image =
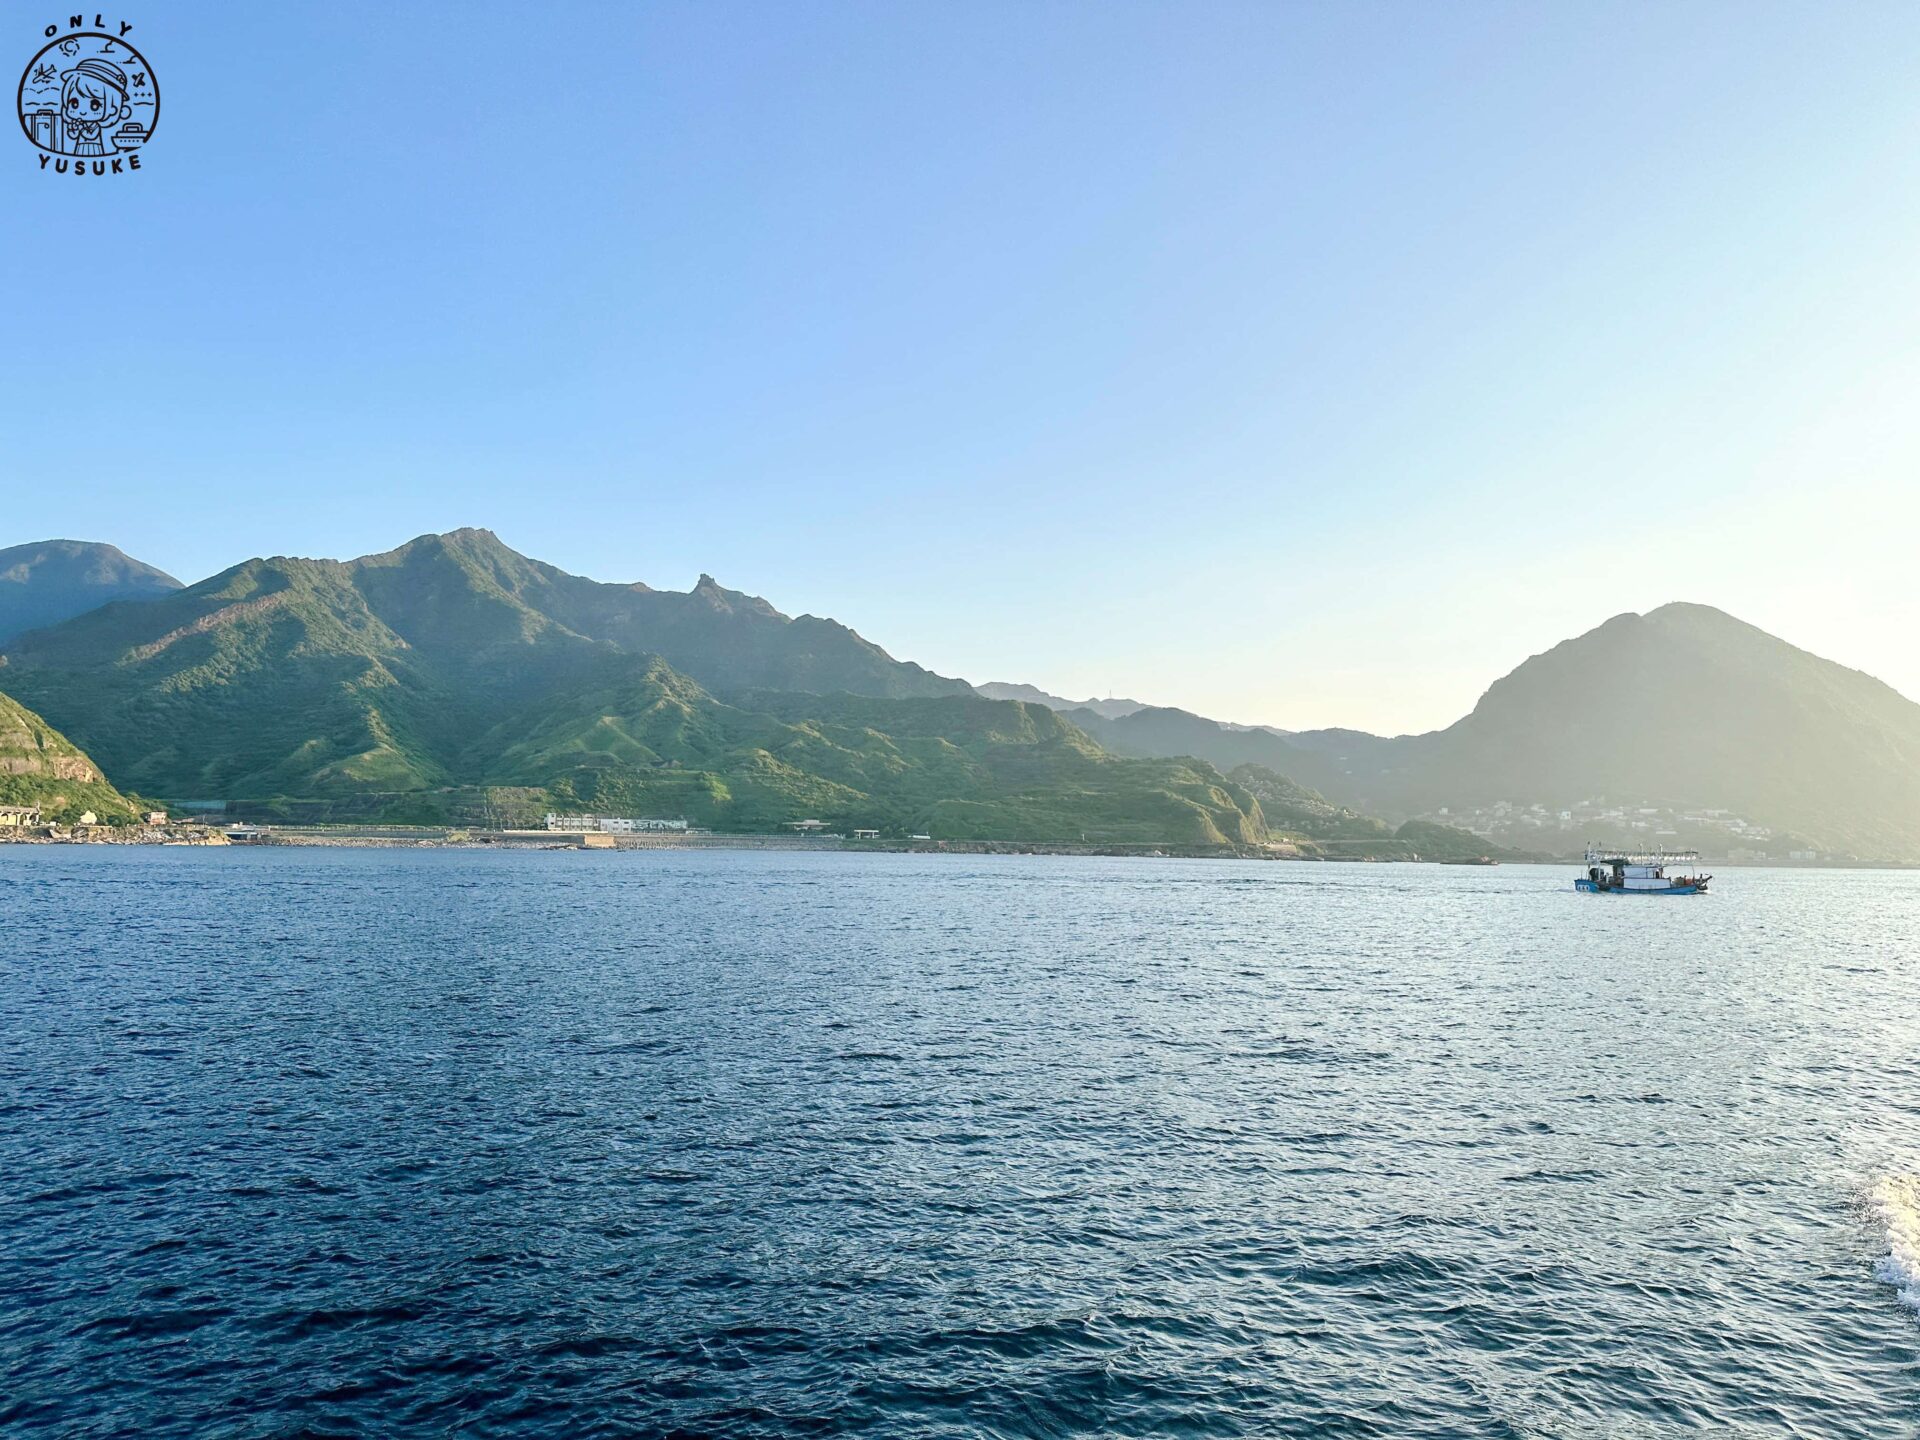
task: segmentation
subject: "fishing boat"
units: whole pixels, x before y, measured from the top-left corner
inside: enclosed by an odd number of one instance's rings
[[[1668,875],[1668,866],[1697,866],[1700,857],[1697,851],[1672,851],[1632,852],[1598,849],[1590,846],[1585,853],[1586,872],[1575,880],[1575,889],[1584,893],[1658,895],[1694,894],[1707,892],[1711,876],[1699,873]]]

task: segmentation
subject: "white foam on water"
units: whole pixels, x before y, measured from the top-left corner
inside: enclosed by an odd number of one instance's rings
[[[1920,1174],[1895,1174],[1884,1177],[1874,1186],[1870,1199],[1874,1212],[1884,1226],[1890,1252],[1877,1263],[1874,1272],[1877,1279],[1895,1289],[1901,1303],[1920,1313]]]

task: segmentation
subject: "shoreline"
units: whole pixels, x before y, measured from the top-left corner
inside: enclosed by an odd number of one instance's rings
[[[939,841],[855,840],[842,837],[704,833],[665,836],[584,834],[577,832],[492,832],[450,827],[286,827],[262,827],[259,835],[233,839],[217,829],[197,838],[183,838],[193,827],[148,833],[0,837],[0,844],[79,845],[190,845],[232,848],[334,848],[564,851],[657,851],[724,850],[803,853],[1000,854],[1128,856],[1142,858],[1317,859],[1321,857],[1258,851],[1252,848],[1174,844],[960,840]]]
[[[534,831],[486,831],[455,827],[352,826],[262,826],[258,834],[236,840],[214,827],[179,826],[160,829],[97,827],[87,834],[0,834],[0,845],[89,845],[221,848],[315,848],[606,851],[728,850],[803,853],[1057,856],[1210,859],[1331,864],[1422,864],[1474,869],[1495,868],[1501,864],[1578,865],[1577,858],[1490,862],[1473,860],[1307,853],[1285,842],[1271,847],[1202,846],[1144,842],[1056,842],[993,840],[854,840],[842,837],[704,832],[664,835],[616,835]],[[1902,871],[1920,869],[1920,862],[1870,861],[1735,861],[1720,859],[1705,862],[1724,869],[1778,869]]]
[[[707,832],[617,835],[571,831],[490,831],[461,827],[355,826],[294,826],[254,826],[254,832],[237,838],[216,827],[176,826],[158,829],[96,827],[88,833],[0,835],[0,844],[45,845],[190,846],[236,848],[352,848],[586,851],[740,850],[745,851],[922,854],[1067,855],[1146,858],[1186,858],[1315,861],[1329,863],[1478,863],[1412,860],[1408,857],[1333,856],[1304,853],[1286,843],[1268,847],[1207,846],[1164,842],[1067,842],[996,840],[855,840],[844,837]]]

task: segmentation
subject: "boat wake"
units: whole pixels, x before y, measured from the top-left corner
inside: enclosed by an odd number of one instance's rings
[[[1875,1275],[1878,1280],[1894,1288],[1902,1305],[1920,1312],[1920,1175],[1898,1174],[1885,1177],[1874,1188],[1870,1199],[1874,1212],[1884,1226],[1889,1245],[1889,1253],[1876,1264]]]

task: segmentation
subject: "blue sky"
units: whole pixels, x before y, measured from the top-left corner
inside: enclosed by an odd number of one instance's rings
[[[191,581],[257,552],[349,556],[468,523],[577,573],[682,588],[703,570],[796,612],[828,613],[941,672],[1174,703],[1233,720],[1405,730],[1448,724],[1513,663],[1615,613],[1682,598],[1714,604],[1920,696],[1920,602],[1911,579],[1920,439],[1920,6],[831,3],[469,4],[138,5],[122,13],[161,80],[163,113],[137,177],[43,176],[24,137],[0,149],[10,337],[0,369],[0,545],[55,535],[106,539]],[[13,7],[0,31],[25,65],[53,14]]]

